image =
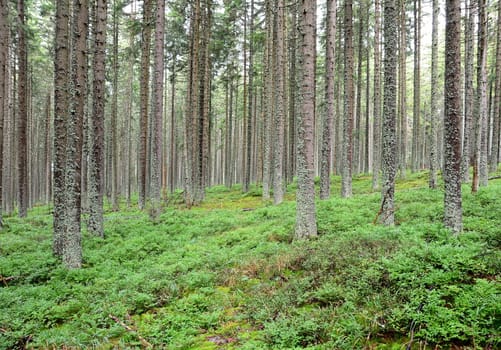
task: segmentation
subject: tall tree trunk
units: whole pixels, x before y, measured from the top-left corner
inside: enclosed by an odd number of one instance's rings
[[[119,188],[119,160],[117,115],[118,111],[118,95],[119,91],[118,86],[118,57],[119,17],[120,5],[118,1],[114,0],[113,3],[113,40],[112,59],[113,77],[112,79],[113,93],[111,109],[111,144],[112,164],[111,169],[112,173],[111,188],[111,199],[113,212],[119,210],[118,196]]]
[[[397,147],[399,147],[399,161],[400,178],[406,178],[407,159],[407,104],[406,97],[407,93],[406,84],[406,46],[407,42],[406,29],[406,12],[405,8],[406,0],[399,0],[400,7],[399,22],[399,36],[400,40],[399,45],[399,82],[398,86],[399,91],[398,114],[400,125],[400,130],[397,143]]]
[[[3,228],[3,220],[2,216],[3,204],[3,165],[4,167],[3,158],[4,130],[5,115],[7,110],[6,107],[8,99],[7,97],[8,93],[7,87],[8,71],[7,67],[8,61],[8,6],[8,0],[0,0],[0,232]]]
[[[150,214],[152,218],[156,219],[160,214],[161,184],[161,172],[162,150],[163,147],[162,142],[163,129],[162,131],[164,91],[164,38],[165,16],[165,0],[157,0],[156,22],[155,35],[155,46],[154,61],[155,79],[153,93],[154,100],[153,115],[154,119],[152,125],[153,126],[152,135],[153,139],[152,160],[151,193],[152,206]]]
[[[356,101],[355,107],[356,106],[354,127],[355,131],[354,130],[353,171],[358,175],[361,171],[361,166],[363,147],[363,142],[362,137],[363,133],[362,124],[362,93],[363,89],[362,84],[363,80],[362,76],[364,44],[363,42],[364,32],[364,13],[365,15],[364,6],[364,0],[359,1],[358,16],[358,40],[357,49],[358,53],[357,66],[357,74]]]
[[[462,153],[462,162],[461,169],[463,182],[469,182],[469,168],[472,162],[473,152],[473,147],[475,140],[473,116],[474,110],[474,95],[473,70],[475,49],[474,42],[474,30],[476,7],[477,7],[476,0],[469,0],[467,8],[468,16],[465,26],[465,72],[464,121],[464,131]]]
[[[270,190],[272,169],[272,132],[271,128],[273,124],[272,119],[274,114],[273,107],[273,95],[274,91],[273,86],[273,80],[274,74],[271,73],[274,71],[273,62],[273,8],[272,0],[265,0],[266,41],[265,42],[265,53],[263,58],[264,62],[264,99],[263,103],[264,123],[264,133],[263,178],[263,199],[267,201],[270,197]]]
[[[63,262],[67,268],[80,268],[82,263],[81,224],[81,188],[83,137],[83,123],[85,112],[87,81],[87,39],[89,14],[88,9],[88,4],[86,0],[74,0],[73,7],[72,49],[71,66],[71,88],[70,117],[68,121],[68,144],[66,156],[66,177],[65,181],[66,191],[66,205],[67,211],[66,232],[63,244]]]
[[[275,7],[274,40],[274,73],[275,77],[274,80],[275,99],[274,104],[275,135],[274,146],[274,179],[273,183],[274,199],[274,204],[279,204],[283,201],[284,195],[283,165],[284,143],[284,129],[285,117],[284,94],[284,70],[286,64],[284,54],[285,50],[284,45],[284,0],[275,0]]]
[[[430,151],[429,156],[430,160],[430,164],[429,187],[434,190],[437,186],[437,122],[439,118],[438,82],[438,18],[440,11],[438,0],[432,0],[432,46],[431,69],[431,103],[430,122],[429,137]]]
[[[249,33],[248,38],[249,44],[248,57],[249,65],[248,72],[247,99],[247,103],[243,108],[247,108],[246,119],[246,139],[245,162],[244,171],[245,169],[242,191],[245,193],[249,191],[251,172],[252,140],[253,131],[252,127],[253,123],[253,95],[254,91],[253,80],[254,71],[253,62],[253,52],[254,18],[254,1],[250,0],[250,6]],[[245,97],[244,102],[245,104]]]
[[[487,76],[486,72],[487,56],[487,27],[486,4],[485,0],[478,0],[478,38],[477,61],[477,93],[475,103],[475,113],[477,117],[475,121],[475,137],[473,157],[473,171],[472,192],[478,192],[478,185],[487,186],[487,167],[486,156],[487,122]]]
[[[381,164],[381,91],[380,93],[381,85],[381,71],[380,62],[381,58],[380,49],[380,5],[380,0],[375,0],[375,13],[374,36],[374,100],[373,117],[374,121],[373,128],[373,158],[372,167],[373,171],[372,184],[372,188],[375,190],[379,188],[379,175]]]
[[[325,74],[325,104],[322,139],[321,158],[320,181],[320,199],[327,199],[330,195],[330,177],[332,166],[331,161],[333,125],[334,123],[334,102],[335,98],[334,93],[335,50],[336,28],[336,0],[327,0],[326,27],[326,51]]]
[[[443,176],[445,185],[444,208],[444,224],[456,234],[460,232],[462,228],[461,187],[460,161],[461,157],[460,122],[461,118],[460,111],[461,106],[460,89],[460,47],[461,31],[460,0],[446,0],[446,34],[445,53],[446,57],[445,64],[445,92],[444,135],[444,147],[445,151],[444,158],[445,163]]]
[[[88,228],[91,233],[104,238],[103,200],[104,188],[104,117],[105,95],[105,61],[106,31],[107,5],[106,0],[96,0],[96,16],[94,28],[94,41],[93,74],[93,99],[92,130],[93,142],[92,140],[89,185],[89,221]]]
[[[28,71],[27,58],[28,54],[27,50],[26,37],[25,9],[24,0],[17,1],[18,23],[18,99],[18,121],[17,128],[18,176],[18,199],[19,217],[26,217],[28,205],[28,140],[27,136],[28,120],[28,108],[27,104],[28,90]]]
[[[145,0],[143,6],[143,22],[141,42],[141,65],[140,88],[140,119],[139,126],[140,130],[139,135],[139,170],[138,174],[139,178],[139,195],[138,202],[140,210],[145,208],[147,187],[148,133],[149,98],[150,58],[151,28],[150,22],[151,18],[152,5],[151,0]]]
[[[382,149],[382,200],[380,214],[380,222],[385,225],[394,225],[394,202],[395,180],[397,167],[396,128],[396,97],[397,83],[396,79],[397,65],[397,28],[398,24],[397,15],[397,8],[395,0],[384,0],[384,24],[383,28],[385,40],[384,43],[384,89],[383,112]]]
[[[301,35],[300,40],[301,45],[300,58],[301,81],[300,92],[301,107],[296,121],[297,135],[297,166],[298,188],[296,196],[297,203],[296,208],[296,217],[295,238],[302,239],[317,235],[314,178],[314,131],[315,109],[315,71],[316,67],[315,56],[316,24],[316,0],[305,0],[301,2],[300,17],[300,31]]]
[[[353,90],[353,47],[352,0],[345,0],[344,7],[344,53],[345,57],[344,62],[344,107],[343,130],[343,135],[342,174],[341,193],[342,197],[352,197],[352,171],[353,149],[353,97],[354,93]]]
[[[414,67],[413,110],[413,129],[412,152],[412,162],[411,166],[412,172],[416,172],[420,166],[420,128],[420,78],[421,80],[420,71],[420,32],[421,20],[420,16],[421,0],[414,0]]]
[[[490,169],[493,173],[497,169],[500,158],[500,137],[501,129],[500,131],[501,123],[501,2],[498,2],[497,27],[496,50],[495,77],[495,94],[493,107],[494,111],[493,116],[493,128],[492,147],[490,163]]]
[[[53,217],[54,223],[54,230],[53,251],[56,256],[62,257],[63,253],[63,243],[65,228],[66,213],[65,194],[65,175],[66,155],[67,123],[69,107],[70,76],[69,45],[69,0],[57,1],[56,7],[55,74],[54,88],[55,86],[54,99],[55,106],[54,125],[54,168],[53,172],[54,180],[54,213]]]

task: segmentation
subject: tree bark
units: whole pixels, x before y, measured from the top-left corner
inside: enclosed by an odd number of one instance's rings
[[[8,15],[9,17],[8,8],[8,0],[0,0],[0,232],[3,228],[3,220],[2,216],[3,206],[3,158],[4,130],[4,125],[6,110],[8,90],[6,82],[8,78],[8,71],[7,67],[8,61]]]
[[[385,40],[384,43],[384,89],[383,112],[382,157],[382,199],[380,215],[380,222],[385,225],[394,225],[394,202],[395,180],[397,167],[396,128],[396,97],[397,83],[396,79],[397,65],[397,27],[398,23],[397,16],[397,9],[395,0],[384,0],[384,24],[383,28]]]
[[[330,196],[330,177],[332,166],[331,162],[333,125],[334,123],[334,102],[335,98],[334,93],[335,50],[336,28],[336,0],[327,0],[326,27],[326,51],[325,74],[325,105],[323,126],[321,156],[320,183],[320,199],[328,199]]]
[[[113,76],[112,80],[113,92],[111,111],[111,151],[112,157],[111,172],[112,170],[111,179],[111,193],[112,211],[119,211],[119,200],[118,196],[119,192],[119,161],[118,138],[118,127],[117,123],[118,103],[118,95],[119,91],[118,86],[118,46],[119,28],[118,28],[120,5],[118,1],[114,0],[113,3],[113,39],[112,60]]]
[[[490,170],[493,172],[497,170],[498,165],[500,158],[500,137],[501,129],[500,131],[501,123],[501,2],[498,2],[497,25],[496,50],[495,77],[495,94],[493,107],[494,111],[493,116],[493,129],[492,146],[490,162]]]
[[[438,18],[440,11],[438,0],[432,0],[432,46],[431,69],[431,108],[429,136],[430,151],[429,156],[430,160],[430,164],[429,187],[434,190],[437,186],[437,122],[439,118],[438,81]]]
[[[460,125],[461,116],[460,113],[461,103],[460,92],[460,47],[461,31],[460,0],[446,0],[446,13],[445,72],[445,102],[444,125],[444,170],[443,174],[445,186],[444,207],[444,223],[447,228],[451,229],[454,234],[458,234],[462,229],[461,188],[461,181],[460,164],[461,154]]]
[[[406,28],[406,12],[405,8],[406,0],[399,0],[400,7],[399,22],[399,36],[400,40],[399,45],[399,88],[398,116],[400,124],[399,140],[397,142],[397,146],[399,149],[399,158],[398,160],[399,164],[400,178],[406,178],[407,161],[407,102],[406,95],[407,97],[406,80],[406,47],[407,43]]]
[[[380,0],[375,0],[375,13],[374,36],[374,97],[373,118],[374,122],[373,127],[373,156],[372,169],[373,173],[372,180],[372,189],[375,190],[379,188],[379,174],[381,166],[381,87],[381,71],[380,62],[381,58],[380,49],[380,25],[381,27],[380,18]]]
[[[104,237],[103,201],[104,187],[104,129],[105,95],[105,76],[106,32],[107,6],[106,0],[97,0],[96,5],[96,17],[94,27],[94,33],[93,82],[93,97],[92,130],[93,142],[92,140],[89,185],[89,221],[88,228],[91,233],[100,237]]]
[[[27,217],[28,199],[28,118],[28,107],[27,103],[28,93],[28,67],[27,60],[28,54],[27,49],[25,27],[25,9],[24,0],[17,1],[18,23],[18,87],[18,102],[17,132],[18,172],[18,213],[19,217]]]
[[[345,57],[344,64],[344,107],[343,130],[342,172],[341,195],[346,198],[352,196],[352,171],[353,149],[353,143],[354,103],[353,98],[354,94],[353,79],[353,45],[352,0],[345,0],[344,7],[344,53]]]
[[[314,131],[315,109],[315,55],[316,0],[303,0],[301,4],[300,14],[300,40],[301,44],[300,59],[301,80],[300,103],[301,108],[296,121],[297,135],[297,169],[298,187],[296,195],[296,217],[295,238],[302,239],[317,235],[314,178]]]
[[[421,21],[420,14],[421,0],[414,0],[414,78],[413,85],[414,83],[413,92],[413,129],[412,152],[412,162],[411,166],[412,172],[416,172],[420,166],[420,123],[420,78],[421,80],[420,71],[420,31]]]
[[[54,99],[55,107],[54,124],[54,168],[53,172],[54,180],[54,209],[53,222],[54,230],[53,251],[56,256],[62,257],[63,253],[63,243],[65,228],[66,213],[65,196],[65,174],[66,154],[67,124],[69,105],[70,78],[69,43],[69,0],[57,1],[56,9],[55,72],[54,88],[55,86]]]

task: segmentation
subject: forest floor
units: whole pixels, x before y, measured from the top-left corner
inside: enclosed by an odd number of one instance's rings
[[[294,185],[289,186],[285,202],[277,206],[262,200],[260,188],[243,195],[237,185],[232,189],[216,187],[208,189],[206,202],[190,211],[173,200],[156,222],[133,206],[114,213],[108,209],[105,215],[105,240],[83,234],[84,266],[79,270],[66,270],[52,255],[52,220],[49,207],[35,207],[27,218],[5,217],[5,228],[0,234],[0,349],[30,348],[113,349],[148,348],[171,349],[405,349],[481,349],[501,349],[501,180],[497,179],[472,196],[468,184],[463,187],[464,232],[456,238],[443,228],[443,191],[427,189],[427,173],[417,173],[398,181],[396,196],[396,225],[388,228],[372,224],[379,209],[380,193],[371,191],[369,175],[354,178],[354,198],[344,200],[339,197],[340,178],[332,177],[333,199],[317,201],[319,237],[308,241],[293,240],[295,218]]]

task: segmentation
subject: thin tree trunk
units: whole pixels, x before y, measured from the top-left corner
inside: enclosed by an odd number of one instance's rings
[[[375,13],[374,36],[374,105],[373,116],[374,120],[373,129],[373,158],[372,167],[373,171],[372,184],[372,189],[377,190],[379,187],[379,175],[381,164],[381,95],[380,91],[381,87],[381,71],[380,62],[381,58],[380,49],[380,0],[375,0]]]
[[[272,0],[265,0],[265,7],[266,35],[264,61],[264,145],[263,168],[263,199],[267,201],[270,197],[270,192],[272,153],[272,133],[271,126],[273,125],[272,120],[274,114],[273,107],[273,80],[274,74],[272,74],[274,69],[273,64],[273,21]]]
[[[153,93],[153,125],[152,136],[153,140],[152,149],[152,160],[151,193],[152,207],[149,215],[156,220],[160,214],[161,186],[161,171],[162,149],[163,148],[162,141],[163,130],[162,130],[164,91],[164,37],[165,15],[165,0],[157,0],[156,22],[155,35],[155,46],[154,61],[155,79]]]
[[[326,51],[325,74],[325,104],[321,154],[320,185],[320,199],[326,199],[330,197],[330,177],[332,165],[331,163],[332,141],[334,118],[334,84],[335,62],[336,11],[336,0],[327,0],[326,27]]]
[[[462,229],[461,188],[460,160],[461,156],[460,123],[461,118],[460,111],[461,106],[460,89],[460,43],[461,31],[460,0],[446,0],[446,34],[445,53],[446,57],[445,64],[445,92],[444,137],[444,150],[445,148],[444,161],[445,161],[443,174],[445,186],[444,207],[444,224],[457,235]]]
[[[8,15],[9,17],[8,8],[8,0],[0,0],[0,232],[3,228],[3,220],[2,216],[3,206],[3,168],[4,164],[3,159],[4,131],[5,119],[8,92],[7,87],[8,71],[7,67],[8,61]]]
[[[24,0],[17,1],[18,17],[18,102],[17,132],[18,172],[18,199],[19,217],[26,217],[28,204],[28,140],[27,135],[28,129],[28,108],[27,104],[28,90],[28,73],[27,58],[28,54],[27,49],[25,29],[25,9]]]
[[[400,128],[399,139],[397,142],[398,147],[400,148],[399,153],[399,161],[400,178],[406,178],[407,158],[407,104],[406,97],[407,93],[406,84],[406,46],[407,42],[406,33],[406,13],[405,8],[406,0],[399,0],[400,6],[400,12],[399,19],[400,27],[399,36],[400,40],[399,47],[399,90],[398,116],[400,123]]]
[[[139,126],[140,128],[139,137],[139,194],[138,203],[141,210],[145,208],[147,187],[147,166],[148,155],[147,151],[148,147],[148,128],[149,100],[150,54],[151,32],[151,26],[150,24],[152,7],[151,0],[145,0],[143,6],[143,21],[141,45],[141,66],[140,89],[140,119]]]
[[[495,78],[495,94],[493,108],[494,109],[493,116],[493,126],[492,147],[490,163],[490,170],[493,172],[497,170],[500,157],[500,142],[501,110],[501,2],[498,2],[497,27],[496,49]]]
[[[397,116],[396,111],[396,98],[397,82],[396,78],[397,66],[397,27],[398,23],[397,18],[397,8],[395,0],[384,0],[384,25],[383,27],[385,40],[384,43],[384,92],[383,109],[382,154],[382,200],[379,221],[385,225],[394,225],[394,202],[395,180],[396,172],[397,168],[396,127]]]
[[[118,29],[119,21],[118,15],[120,5],[117,0],[113,0],[113,48],[112,52],[113,80],[112,84],[113,88],[113,93],[111,109],[111,148],[112,160],[111,169],[112,173],[111,188],[111,193],[112,211],[119,211],[118,195],[119,193],[119,161],[118,138],[117,114],[118,110],[118,95],[119,91],[118,86],[118,47],[119,27]]]
[[[438,18],[440,11],[438,0],[432,0],[432,46],[431,69],[431,107],[429,136],[430,152],[429,156],[430,158],[430,164],[429,187],[434,190],[437,186],[437,122],[439,119],[439,111],[438,86]]]
[[[298,188],[296,196],[297,203],[296,208],[296,217],[295,238],[302,239],[318,235],[317,234],[314,180],[314,131],[315,109],[315,54],[316,0],[305,0],[301,2],[300,17],[301,46],[300,57],[301,80],[300,91],[301,107],[296,122],[298,139],[296,151],[297,157]]]
[[[413,105],[413,129],[412,152],[412,162],[411,166],[412,172],[416,172],[420,166],[420,126],[420,78],[421,80],[420,71],[420,28],[421,24],[420,11],[420,0],[414,0],[414,72]]]
[[[65,228],[66,213],[65,196],[65,175],[66,153],[67,127],[66,121],[68,117],[69,103],[70,62],[69,61],[69,0],[57,1],[56,9],[55,76],[54,86],[55,90],[54,101],[55,105],[54,128],[54,168],[53,172],[54,180],[54,213],[53,217],[54,223],[54,230],[53,251],[56,256],[62,257],[63,253],[63,243]]]
[[[88,228],[91,233],[100,237],[104,237],[103,201],[104,187],[104,129],[105,81],[105,62],[106,30],[107,8],[106,0],[97,0],[96,7],[96,22],[94,28],[95,33],[94,36],[93,79],[93,102],[92,125],[92,140],[89,184],[89,221]]]
[[[341,193],[342,197],[352,197],[352,171],[353,149],[353,94],[353,45],[352,0],[345,0],[344,9],[344,53],[345,57],[344,64],[344,108],[343,129],[343,141],[342,170],[342,174]]]

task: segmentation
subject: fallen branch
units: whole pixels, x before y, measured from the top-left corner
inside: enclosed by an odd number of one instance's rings
[[[113,315],[109,314],[109,317],[115,321],[115,322],[121,326],[127,331],[131,333],[134,333],[140,341],[143,346],[147,348],[151,348],[154,346],[153,345],[140,335],[139,335],[137,331],[126,324],[117,317]]]
[[[5,286],[8,286],[7,282],[14,280],[18,278],[18,276],[11,276],[5,277],[1,275],[0,276],[0,281],[4,283]]]
[[[495,176],[493,177],[487,179],[490,180],[501,179],[501,176]]]

